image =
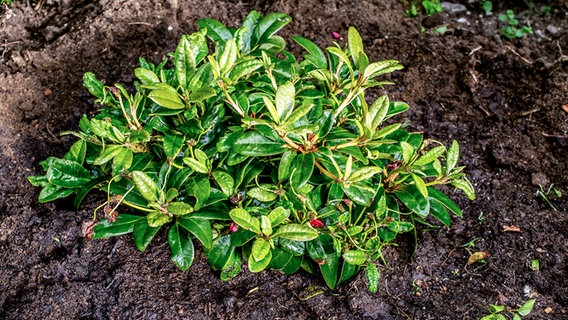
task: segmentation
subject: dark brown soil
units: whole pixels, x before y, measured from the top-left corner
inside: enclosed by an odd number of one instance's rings
[[[484,16],[477,1],[459,1],[467,7],[468,12],[444,13],[428,19],[404,17],[404,7],[398,0],[352,1],[339,0],[279,1],[204,1],[16,0],[12,6],[0,9],[0,319],[462,319],[478,319],[485,314],[489,304],[503,304],[513,309],[532,297],[537,298],[534,312],[526,319],[568,319],[568,110],[561,108],[568,103],[568,3],[554,0],[551,13],[541,14],[542,3],[508,1],[495,6],[496,14],[509,8],[519,12],[529,9],[525,3],[534,4],[527,21],[536,34],[509,42],[496,35],[500,26],[496,15]],[[59,132],[76,129],[80,115],[92,111],[92,100],[82,86],[82,73],[92,71],[109,85],[115,82],[130,83],[139,55],[155,62],[174,49],[180,34],[196,31],[196,20],[210,16],[235,27],[252,8],[264,13],[278,11],[290,14],[295,20],[286,28],[285,35],[303,35],[324,46],[333,43],[332,30],[344,35],[349,25],[357,26],[373,59],[399,59],[407,68],[394,74],[395,85],[387,89],[391,97],[408,101],[413,108],[406,114],[413,128],[445,143],[457,138],[462,146],[462,161],[479,197],[471,203],[458,193],[454,198],[464,210],[464,217],[454,219],[451,228],[421,228],[415,252],[413,236],[398,239],[398,245],[385,250],[388,266],[382,266],[379,293],[368,294],[363,274],[334,290],[325,289],[323,279],[303,273],[287,277],[276,272],[244,273],[228,283],[222,283],[201,256],[187,272],[179,272],[169,260],[169,249],[162,233],[145,253],[137,252],[130,237],[88,241],[81,233],[81,222],[89,220],[100,196],[93,194],[78,212],[66,201],[43,205],[37,203],[38,190],[27,183],[26,176],[41,173],[37,162],[50,155],[61,156],[73,141]],[[536,194],[540,184],[546,188],[553,184],[564,196],[550,200],[557,212]],[[489,252],[487,263],[467,266],[468,250]],[[447,24],[448,30],[444,35],[421,31],[422,25]],[[312,286],[324,292],[308,300],[303,299]],[[527,265],[534,259],[540,260],[540,271],[532,271]],[[506,232],[504,227],[519,227],[521,232]]]

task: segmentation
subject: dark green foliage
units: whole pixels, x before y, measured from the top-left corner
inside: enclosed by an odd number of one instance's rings
[[[91,188],[109,192],[108,201],[102,204],[106,217],[94,227],[93,237],[100,238],[132,233],[136,247],[143,252],[158,232],[166,232],[173,262],[184,271],[192,265],[196,238],[213,268],[226,280],[237,275],[244,259],[253,273],[272,267],[290,275],[301,268],[311,271],[319,268],[327,285],[332,289],[365,268],[371,291],[377,290],[379,273],[374,263],[381,255],[382,247],[398,234],[412,230],[414,221],[423,221],[431,216],[446,225],[450,223],[450,212],[460,217],[461,211],[446,195],[435,189],[435,185],[452,185],[474,198],[473,188],[458,165],[459,147],[455,140],[449,148],[409,131],[399,123],[384,122],[409,108],[405,102],[394,102],[384,95],[371,102],[366,93],[367,89],[390,84],[376,78],[403,68],[396,60],[370,62],[364,51],[362,39],[354,28],[349,28],[347,48],[335,46],[323,50],[302,36],[293,39],[308,51],[301,62],[285,50],[285,41],[275,33],[291,20],[287,15],[274,13],[263,17],[252,11],[239,29],[227,28],[216,20],[204,19],[199,22],[200,31],[182,37],[170,60],[156,66],[141,59],[133,94],[120,85],[107,87],[91,73],[84,75],[85,86],[103,106],[93,119],[81,118],[80,131],[73,134],[80,139],[62,159],[51,157],[41,163],[46,175],[28,177],[31,183],[42,188],[38,201],[46,202],[76,194],[78,204]],[[134,208],[138,215],[116,213],[120,204]]]

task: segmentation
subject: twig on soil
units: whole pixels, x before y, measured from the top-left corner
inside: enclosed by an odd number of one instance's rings
[[[520,115],[523,116],[529,116],[536,112],[540,111],[540,108],[536,108],[538,109],[535,109],[521,113]]]
[[[516,55],[522,60],[526,63],[528,64],[532,64],[533,63],[529,60],[523,57],[512,48],[509,46],[505,46],[507,49]]]
[[[542,133],[543,136],[549,138],[555,138],[564,139],[568,138],[568,135],[556,135],[552,134]]]
[[[447,256],[441,264],[440,266],[443,267],[445,266],[445,264],[451,255],[457,248],[458,247],[454,247],[448,254]]]
[[[154,25],[150,23],[146,22],[132,22],[128,24],[131,25],[144,25],[153,27]]]
[[[470,51],[469,56],[473,55],[474,53],[482,49],[482,46],[479,46],[475,48]]]
[[[55,134],[54,135],[50,128],[49,125],[49,123],[46,124],[46,129],[49,134],[57,141],[60,141],[60,137],[59,139]]]
[[[9,46],[15,44],[23,43],[23,41],[19,40],[17,41],[8,42],[1,44],[0,45],[0,46],[5,47],[5,46]]]

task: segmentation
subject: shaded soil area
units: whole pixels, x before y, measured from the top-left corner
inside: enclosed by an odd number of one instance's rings
[[[495,3],[494,14],[486,17],[477,1],[459,1],[464,6],[426,19],[405,17],[403,4],[397,0],[351,1],[338,0],[280,1],[231,1],[65,0],[17,1],[11,6],[0,9],[0,289],[0,319],[472,319],[479,319],[491,304],[502,304],[514,309],[527,300],[536,297],[535,309],[527,319],[568,319],[568,105],[568,70],[568,3],[554,0],[549,13],[542,2],[528,2],[531,6],[511,1]],[[284,36],[302,35],[325,47],[334,43],[333,31],[345,36],[350,25],[358,27],[371,59],[398,59],[407,68],[392,75],[396,84],[385,89],[393,99],[403,99],[413,107],[401,120],[411,120],[410,127],[444,143],[456,139],[461,143],[463,165],[479,196],[473,203],[457,192],[452,198],[464,209],[464,217],[454,219],[451,228],[420,228],[415,252],[413,235],[397,239],[397,245],[384,249],[388,265],[382,267],[378,294],[368,294],[364,274],[334,290],[326,289],[322,278],[304,273],[286,276],[272,270],[255,275],[247,271],[223,284],[201,256],[186,273],[179,272],[170,261],[166,235],[161,232],[145,253],[137,252],[130,237],[91,241],[82,236],[81,223],[90,219],[102,196],[94,193],[77,212],[66,200],[46,205],[37,203],[38,190],[27,183],[26,176],[40,173],[39,161],[51,155],[61,156],[74,141],[60,132],[76,129],[80,115],[93,111],[92,99],[82,86],[82,74],[90,70],[106,83],[131,83],[139,55],[155,63],[174,48],[181,34],[196,31],[196,20],[209,16],[235,27],[253,8],[264,14],[276,11],[289,13],[295,20],[285,28]],[[508,42],[500,38],[497,14],[507,9],[528,13],[519,22],[531,25],[536,34]],[[471,252],[488,252],[486,263],[466,264]],[[439,25],[448,26],[444,35],[421,29]],[[536,191],[552,186],[547,203]],[[531,270],[529,262],[538,258],[541,270]],[[322,293],[306,300],[311,291],[322,289]],[[555,199],[554,188],[563,194]],[[520,232],[506,231],[517,226]]]

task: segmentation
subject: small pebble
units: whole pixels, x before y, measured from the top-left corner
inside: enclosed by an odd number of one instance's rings
[[[544,174],[540,172],[535,172],[537,173],[532,173],[531,178],[531,183],[535,186],[540,186],[544,187],[549,184],[547,183],[549,182],[547,176]]]
[[[445,11],[452,13],[459,13],[467,11],[467,9],[464,5],[457,3],[445,2],[441,2],[441,4]]]

